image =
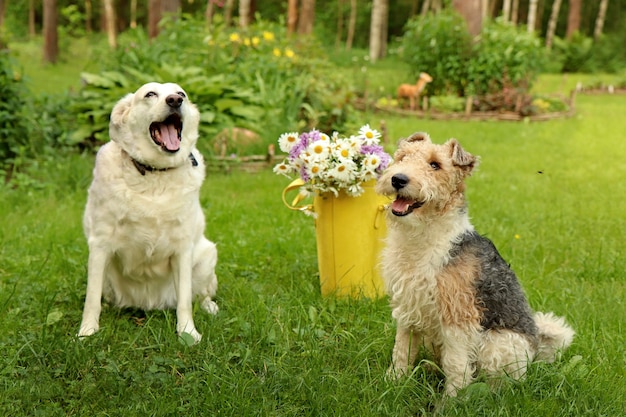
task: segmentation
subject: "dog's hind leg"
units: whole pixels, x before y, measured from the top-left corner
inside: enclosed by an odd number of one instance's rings
[[[441,366],[446,378],[445,390],[447,395],[452,396],[456,396],[457,391],[465,387],[472,382],[475,370],[475,366],[478,344],[480,337],[480,332],[472,328],[466,328],[455,326],[445,326],[442,328],[443,336],[443,342],[441,354]]]
[[[396,335],[392,356],[392,363],[387,373],[391,378],[398,378],[405,375],[409,372],[413,365],[420,348],[421,340],[418,333],[410,330],[410,329],[398,325]]]
[[[525,376],[528,364],[534,355],[534,349],[528,337],[519,333],[508,330],[489,330],[483,336],[479,352],[478,363],[481,370],[491,377],[499,377],[505,374],[511,378],[516,380],[520,380]],[[491,381],[494,386],[498,386],[498,378]]]
[[[218,282],[215,272],[218,257],[216,245],[204,237],[196,246],[194,252],[193,285],[193,292],[200,302],[203,309],[211,314],[217,314],[219,307],[212,299],[215,295],[217,290]]]

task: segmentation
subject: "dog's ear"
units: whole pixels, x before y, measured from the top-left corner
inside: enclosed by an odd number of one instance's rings
[[[444,144],[450,148],[449,154],[453,164],[465,170],[468,175],[478,166],[478,158],[470,153],[464,150],[460,144],[456,139],[450,139]]]
[[[134,94],[128,94],[120,100],[114,107],[111,114],[110,119],[110,127],[118,127],[123,124],[125,120],[130,109]]]
[[[432,142],[428,134],[424,132],[417,132],[412,134],[412,135],[405,139],[402,139],[401,142],[406,142],[410,143],[415,142],[419,142],[432,143]]]

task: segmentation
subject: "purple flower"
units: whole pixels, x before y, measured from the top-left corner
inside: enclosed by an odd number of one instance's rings
[[[313,131],[303,133],[300,135],[298,143],[290,150],[289,155],[289,160],[293,162],[295,160],[299,157],[300,153],[308,147],[310,143],[315,141],[320,140],[321,137],[320,132],[316,130],[311,130]]]
[[[381,162],[379,166],[376,171],[380,173],[385,169],[386,169],[391,161],[390,155],[385,152],[382,146],[373,144],[375,145],[362,145],[360,152],[364,155],[377,155],[380,159]]]

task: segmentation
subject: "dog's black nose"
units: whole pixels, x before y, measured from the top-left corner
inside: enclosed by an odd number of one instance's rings
[[[178,108],[182,105],[183,99],[180,95],[174,94],[172,94],[166,97],[166,101],[167,105],[173,108]]]
[[[406,175],[402,174],[394,174],[391,179],[391,183],[394,189],[399,190],[403,188],[409,183],[409,179]]]

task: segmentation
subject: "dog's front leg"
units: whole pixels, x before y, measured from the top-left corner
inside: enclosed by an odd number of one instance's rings
[[[182,253],[174,257],[173,261],[174,271],[175,287],[177,295],[177,306],[176,310],[177,316],[177,333],[180,335],[184,333],[189,333],[197,344],[203,336],[196,330],[193,319],[192,304],[193,293],[192,292],[192,247]]]
[[[445,390],[447,395],[456,397],[457,391],[465,387],[471,383],[474,375],[478,341],[480,337],[478,331],[472,328],[466,328],[448,325],[442,328],[443,338],[443,342],[441,354],[441,366],[446,378]]]
[[[398,324],[392,356],[392,363],[387,372],[388,376],[394,378],[398,378],[404,376],[409,372],[413,365],[419,349],[419,338],[417,334],[409,329]]]
[[[103,249],[99,248],[94,245],[90,245],[88,261],[88,280],[82,320],[78,334],[79,337],[84,337],[92,335],[99,330],[99,319],[101,311],[101,299],[102,295],[104,278],[109,262],[109,254]]]

